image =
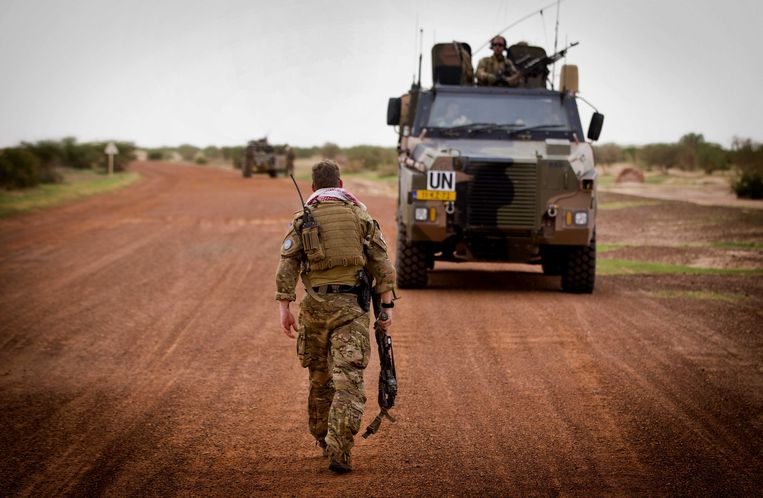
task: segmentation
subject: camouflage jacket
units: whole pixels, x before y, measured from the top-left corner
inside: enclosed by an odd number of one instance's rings
[[[360,220],[362,229],[364,252],[367,260],[366,267],[376,282],[374,292],[381,293],[394,289],[395,277],[395,270],[387,254],[387,246],[379,225],[364,209],[354,206],[353,210]],[[289,230],[284,239],[281,249],[281,255],[276,277],[276,287],[275,300],[296,300],[296,285],[301,273],[306,267],[307,259],[302,246],[302,242],[300,234],[303,212],[299,211],[294,216]],[[346,284],[349,282],[334,282],[340,284]]]
[[[476,72],[477,84],[483,86],[490,86],[495,85],[500,80],[498,75],[503,74],[507,66],[510,68],[508,74],[510,75],[518,71],[512,62],[512,61],[502,56],[491,55],[491,56],[482,58],[479,62]]]

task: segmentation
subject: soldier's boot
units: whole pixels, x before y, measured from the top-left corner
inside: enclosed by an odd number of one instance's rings
[[[332,460],[329,466],[329,470],[330,470],[336,473],[341,474],[347,473],[352,471],[352,468],[350,464],[346,464],[336,461]]]
[[[350,452],[342,449],[333,444],[330,437],[326,447],[328,451],[329,463],[329,470],[330,470],[339,474],[345,474],[352,470],[352,460],[350,457]]]
[[[349,454],[341,451],[336,451],[329,449],[328,454],[330,463],[328,469],[338,474],[344,474],[352,471],[351,459]]]

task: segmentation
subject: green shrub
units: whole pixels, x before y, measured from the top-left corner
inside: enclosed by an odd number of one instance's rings
[[[55,169],[61,167],[66,167],[78,169],[105,169],[107,165],[107,157],[104,151],[108,142],[77,143],[75,138],[67,137],[59,142],[48,140],[41,141],[34,143],[22,143],[22,147],[34,155],[39,162],[42,173],[42,180],[60,178]],[[114,171],[123,171],[127,164],[135,159],[135,145],[130,142],[115,142],[119,152],[114,158]]]
[[[319,147],[314,146],[312,147],[292,147],[296,158],[305,159],[313,157],[319,154]]]
[[[200,155],[195,158],[195,163],[201,165],[207,164],[208,161],[207,158],[201,155]]]
[[[659,143],[655,144],[649,144],[642,147],[637,150],[636,155],[637,160],[646,170],[650,170],[655,166],[664,169],[676,166],[679,160],[679,144],[672,144]]]
[[[763,199],[763,173],[757,172],[744,172],[739,178],[732,182],[732,190],[736,193],[737,197],[753,199]]]
[[[363,145],[348,148],[344,150],[349,161],[360,163],[365,170],[377,170],[382,164],[396,164],[397,160],[397,154],[394,148]]]
[[[197,147],[189,144],[183,144],[178,146],[177,150],[181,157],[185,161],[193,161],[197,154],[201,150]]]
[[[326,142],[323,146],[321,146],[319,150],[320,154],[323,158],[330,159],[334,159],[341,153],[341,148],[336,144],[330,142]]]
[[[219,149],[220,151],[220,155],[224,161],[232,163],[233,167],[241,170],[245,147],[241,146],[224,146]]]
[[[399,167],[396,161],[389,163],[385,163],[379,166],[377,173],[381,176],[396,176],[398,173],[398,169]]]
[[[0,154],[0,186],[10,189],[34,187],[40,183],[40,161],[34,154],[25,148],[20,147],[4,149]]]
[[[151,161],[160,161],[165,160],[165,154],[164,150],[160,149],[149,149],[147,153],[147,159]]]
[[[731,161],[744,172],[754,172],[763,173],[763,146],[748,139],[734,138],[732,144]]]
[[[211,159],[217,159],[222,156],[222,152],[220,148],[216,146],[211,145],[204,148],[203,151],[204,157]]]
[[[106,157],[103,151],[107,143],[103,143],[103,147],[99,150],[96,145],[87,143],[81,144],[76,143],[76,139],[72,137],[68,137],[62,141],[62,145],[64,152],[64,162],[66,166],[78,169],[94,169],[98,167],[99,161]],[[120,148],[120,153],[123,151]]]
[[[625,159],[625,156],[622,148],[616,144],[609,143],[593,147],[597,165],[598,164],[610,165],[614,163],[621,162]]]
[[[703,143],[698,147],[697,154],[697,161],[700,168],[707,173],[710,174],[714,171],[721,170],[727,170],[729,167],[728,152],[721,147],[720,145],[712,143]]]

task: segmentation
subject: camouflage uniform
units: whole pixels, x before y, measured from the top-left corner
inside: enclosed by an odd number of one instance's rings
[[[300,305],[297,351],[302,366],[308,368],[310,380],[308,402],[309,430],[321,445],[327,447],[329,456],[339,462],[349,465],[354,436],[359,430],[365,402],[363,371],[368,364],[370,353],[369,328],[369,313],[360,308],[355,293],[322,293],[317,293],[322,302],[307,293]],[[364,209],[348,203],[357,218],[366,267],[376,281],[375,292],[381,293],[394,289],[395,271],[388,257],[386,245],[379,226]],[[277,285],[276,300],[296,300],[295,287],[300,274],[309,267],[301,239],[302,211],[294,217],[291,229],[285,237],[276,278]],[[324,288],[329,285],[356,285],[356,273],[364,265],[351,264],[338,267],[339,271],[313,269],[306,272],[309,286]],[[312,209],[317,219],[323,206],[346,204],[332,201],[320,203]],[[321,229],[321,238],[328,233]]]
[[[496,75],[503,74],[507,66],[511,68],[509,71],[509,76],[517,71],[512,61],[503,56],[494,55],[482,58],[479,62],[476,72],[477,84],[481,86],[494,86],[498,84],[506,84]],[[510,85],[517,86],[518,84]]]

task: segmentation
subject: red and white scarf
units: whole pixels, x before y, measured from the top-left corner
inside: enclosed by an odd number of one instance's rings
[[[312,205],[322,201],[336,201],[336,200],[348,202],[356,205],[366,211],[366,206],[353,194],[343,188],[323,188],[315,191],[308,199],[306,203],[308,205]]]

